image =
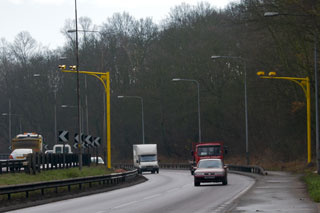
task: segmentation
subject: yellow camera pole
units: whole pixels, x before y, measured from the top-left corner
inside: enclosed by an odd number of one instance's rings
[[[100,72],[83,71],[79,71],[80,74],[87,74],[95,77],[98,78],[103,85],[105,90],[106,98],[106,106],[107,114],[106,112],[107,130],[106,134],[107,136],[107,168],[111,168],[111,140],[110,121],[110,81],[109,72],[104,73]],[[67,67],[64,65],[60,65],[59,68],[60,68],[62,72],[77,73],[77,71],[75,71],[76,66],[71,66],[69,67],[73,70],[68,70],[64,69]]]
[[[264,79],[280,79],[289,80],[294,82],[298,84],[302,88],[304,92],[306,97],[307,107],[307,144],[308,160],[308,164],[311,163],[311,123],[310,96],[310,84],[309,77],[302,78],[292,77],[275,77],[276,73],[274,72],[269,72],[269,76],[263,76],[266,74],[262,71],[258,71],[260,72],[257,72],[257,75]]]

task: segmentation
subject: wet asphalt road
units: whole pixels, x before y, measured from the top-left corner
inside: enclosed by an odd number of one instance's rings
[[[108,192],[39,206],[15,211],[16,212],[75,212],[79,213],[83,212],[104,213],[108,212],[113,213],[127,213],[134,212],[145,213],[149,212],[156,213],[164,213],[169,212],[184,213],[195,212],[199,213],[206,212],[248,213],[255,212],[272,212],[306,213],[320,212],[317,204],[311,201],[306,192],[305,184],[299,180],[299,176],[284,172],[268,172],[267,176],[256,175],[244,173],[244,176],[233,174],[229,174],[229,183],[226,187],[219,184],[211,184],[198,187],[193,187],[193,178],[188,171],[166,170],[161,170],[159,175],[155,174],[143,174],[149,179],[147,182],[126,188]]]
[[[249,177],[233,174],[229,174],[228,181],[228,185],[224,186],[220,183],[212,184],[205,184],[198,187],[193,187],[193,176],[191,176],[189,171],[184,170],[160,170],[160,174],[154,174],[146,173],[144,174],[149,180],[143,183],[129,187],[120,189],[113,191],[72,199],[29,208],[22,209],[14,212],[30,212],[34,213],[55,212],[96,213],[162,213],[172,212],[179,213],[187,213],[195,212],[199,213],[218,212],[224,212],[227,206],[235,199],[243,193],[255,183],[254,179]]]

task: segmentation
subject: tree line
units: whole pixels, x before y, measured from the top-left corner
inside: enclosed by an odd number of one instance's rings
[[[117,99],[119,95],[143,97],[144,107],[145,139],[147,143],[158,143],[159,153],[164,159],[189,160],[192,143],[198,141],[198,128],[197,85],[192,82],[172,82],[173,78],[193,79],[199,82],[200,93],[202,141],[224,141],[229,148],[230,156],[244,157],[245,151],[244,75],[246,71],[248,102],[248,131],[249,151],[251,158],[259,159],[263,156],[267,159],[288,161],[298,159],[306,159],[306,99],[303,91],[298,85],[286,80],[261,79],[256,75],[257,71],[276,71],[278,76],[301,77],[309,77],[311,85],[312,135],[312,150],[315,151],[314,88],[314,46],[319,29],[319,3],[315,1],[265,0],[244,0],[239,3],[233,3],[224,9],[219,11],[205,1],[196,5],[181,4],[171,10],[168,17],[159,24],[154,23],[151,18],[136,19],[126,12],[117,13],[110,17],[99,28],[87,17],[79,18],[79,70],[103,72],[110,71],[111,87],[111,130],[112,158],[120,161],[132,159],[132,144],[142,143],[141,105],[138,99]],[[55,143],[54,121],[55,105],[57,114],[57,129],[77,133],[77,109],[70,106],[77,106],[76,87],[76,74],[62,73],[58,68],[58,64],[75,65],[75,34],[66,32],[74,27],[74,21],[67,20],[61,32],[65,35],[65,40],[61,47],[52,50],[38,44],[28,32],[20,32],[11,43],[2,38],[0,45],[0,74],[1,100],[0,109],[2,113],[8,113],[10,101],[12,117],[12,137],[20,132],[20,123],[23,132],[36,132],[44,135],[45,143],[52,147]],[[88,134],[103,137],[104,133],[104,89],[98,80],[89,76],[80,75],[80,87],[83,131]],[[1,116],[0,125],[0,152],[4,153],[8,152],[8,116]],[[280,16],[264,17],[265,12],[279,12]],[[211,60],[211,55],[235,57]],[[61,105],[70,105],[63,109]]]

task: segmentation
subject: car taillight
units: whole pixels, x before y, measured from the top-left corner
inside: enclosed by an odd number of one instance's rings
[[[13,156],[11,155],[10,154],[9,159],[13,159]]]

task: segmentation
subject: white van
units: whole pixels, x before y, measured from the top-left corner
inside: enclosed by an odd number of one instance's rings
[[[53,146],[53,153],[61,153],[72,154],[71,146],[67,144],[63,145],[64,144],[57,144]],[[63,146],[64,148],[64,153],[63,150]]]
[[[157,144],[137,144],[133,145],[133,160],[134,166],[138,171],[139,175],[140,174],[145,171],[150,171],[151,173],[155,173],[155,172],[159,173],[159,167],[157,157]]]

